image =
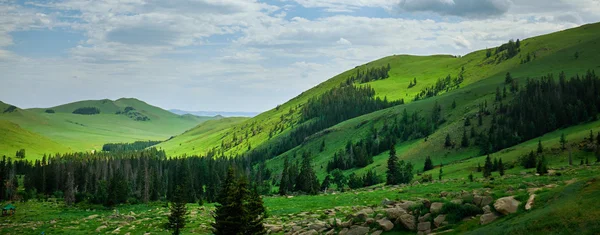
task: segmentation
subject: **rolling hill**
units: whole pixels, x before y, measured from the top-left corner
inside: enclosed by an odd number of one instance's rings
[[[391,101],[403,100],[405,104],[382,110],[344,121],[334,126],[306,138],[301,145],[289,150],[268,162],[270,168],[279,171],[286,156],[298,156],[300,152],[309,151],[313,152],[313,163],[322,169],[337,150],[342,150],[348,141],[354,143],[365,138],[372,127],[381,128],[387,120],[396,118],[406,109],[409,113],[416,112],[423,116],[429,115],[435,102],[441,105],[445,123],[428,137],[398,144],[397,148],[403,148],[402,159],[414,161],[418,169],[426,156],[431,156],[438,162],[448,163],[462,159],[479,156],[479,149],[475,147],[451,149],[443,148],[445,134],[450,134],[453,140],[460,140],[462,133],[462,122],[466,116],[473,116],[477,111],[478,106],[486,101],[492,103],[497,88],[503,88],[506,73],[510,72],[516,81],[523,85],[528,78],[537,78],[550,73],[557,74],[563,70],[568,76],[583,74],[588,70],[600,68],[597,64],[600,38],[600,24],[591,24],[563,31],[519,41],[520,46],[512,57],[506,56],[507,51],[495,52],[498,48],[487,50],[479,50],[461,57],[446,55],[422,56],[396,55],[387,57],[365,64],[344,72],[299,95],[295,98],[273,109],[217,133],[206,132],[195,140],[173,144],[168,141],[163,144],[168,152],[193,154],[205,153],[211,150],[227,156],[237,156],[256,149],[270,149],[289,135],[311,121],[302,120],[301,110],[309,100],[317,98],[346,81],[360,71],[389,66],[388,78],[362,83],[355,83],[355,86],[369,86],[373,88],[377,97]],[[442,90],[432,97],[422,97],[416,101],[416,96],[449,75],[453,78],[462,77],[462,81],[456,89]],[[326,146],[323,152],[315,152],[324,141]],[[491,123],[491,117],[486,117],[483,123]],[[486,124],[476,131],[484,130],[490,124]],[[320,178],[324,177],[324,169],[319,171]],[[454,109],[450,108],[453,102],[458,106]],[[374,158],[384,159],[385,154]],[[375,164],[361,170],[371,169]],[[416,85],[410,85],[416,80]]]
[[[10,112],[0,113],[0,120],[8,121],[18,125],[23,129],[43,137],[61,145],[66,148],[53,148],[49,145],[42,145],[29,155],[33,157],[42,155],[36,153],[53,153],[69,149],[73,151],[89,151],[101,149],[103,144],[108,143],[131,142],[142,140],[164,140],[181,133],[205,121],[221,117],[202,117],[191,115],[177,115],[139,100],[128,98],[123,98],[113,101],[109,99],[81,101],[49,108],[41,108],[25,109],[15,108]],[[35,146],[30,143],[11,143],[12,145],[28,150]],[[75,110],[85,110],[94,107],[94,115],[75,114]],[[11,105],[2,103],[0,109],[7,110]],[[3,148],[0,151],[5,152],[11,150]]]

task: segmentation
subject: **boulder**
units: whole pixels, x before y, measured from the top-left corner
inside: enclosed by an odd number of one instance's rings
[[[481,209],[484,211],[484,215],[486,213],[491,213],[491,207],[488,205],[485,206]]]
[[[378,220],[377,222],[380,228],[384,230],[385,231],[389,231],[393,229],[394,225],[392,222],[386,219],[380,219],[382,220]]]
[[[480,218],[480,224],[483,225],[490,223],[497,219],[499,217],[494,213],[484,213]]]
[[[431,216],[431,213],[428,213],[418,218],[419,223],[420,222],[424,222],[430,220]]]
[[[107,227],[106,225],[101,225],[103,226],[99,226],[96,230],[97,234],[98,233],[104,229],[108,228]]]
[[[441,192],[440,193],[440,197],[447,197],[448,196],[448,192],[444,191],[443,191]]]
[[[343,228],[347,228],[351,226],[353,224],[351,219],[350,221],[349,219],[349,221],[344,222],[338,225]]]
[[[455,199],[451,201],[451,203],[458,204],[459,204],[459,205],[463,203],[463,199]]]
[[[100,216],[97,214],[93,214],[95,215],[91,215],[86,218],[88,220],[94,219]]]
[[[431,202],[427,199],[422,199],[421,202],[426,208],[430,208],[431,204]]]
[[[506,215],[517,212],[520,202],[516,200],[513,196],[509,196],[511,197],[504,197],[499,199],[494,203],[494,207],[498,212],[504,214],[502,215]]]
[[[431,204],[430,208],[430,212],[435,213],[439,213],[441,210],[443,206],[443,203],[439,202],[435,202]]]
[[[373,209],[368,207],[369,208],[366,208],[360,211],[361,212],[366,214],[369,215],[374,213]]]
[[[266,224],[264,226],[268,232],[269,233],[278,233],[282,231],[283,229],[283,227],[281,226]]]
[[[431,222],[420,222],[418,225],[418,231],[423,231],[421,232],[429,233],[431,230]]]
[[[387,198],[385,198],[382,202],[382,206],[384,206],[384,207],[389,205],[393,205],[397,202],[392,201]]]
[[[525,206],[525,209],[528,210],[532,209],[536,195],[535,194],[531,194]]]
[[[434,220],[434,226],[436,227],[440,227],[443,223],[445,221],[446,215],[438,215]]]
[[[396,220],[400,218],[400,216],[401,216],[407,213],[404,209],[400,208],[387,208],[389,209],[385,209],[386,214],[389,219],[392,220]]]
[[[344,228],[337,234],[340,235],[346,235],[348,232],[349,231],[348,228]]]
[[[405,210],[406,211],[411,207],[417,204],[415,203],[417,202],[409,201],[404,201],[400,203],[396,203],[396,206],[401,208]]]
[[[369,232],[369,228],[368,227],[358,226],[354,226],[348,231],[347,235],[364,235],[368,233]]]
[[[482,196],[481,199],[480,204],[478,206],[482,207],[488,205],[493,202],[493,198],[490,196]]]
[[[404,214],[400,216],[398,220],[405,228],[410,230],[414,230],[416,229],[415,218],[413,215],[408,214]]]
[[[308,227],[309,230],[313,230],[317,231],[325,227],[325,224],[320,222],[318,222],[316,223],[310,224]]]
[[[315,230],[313,229],[302,233],[299,234],[301,235],[316,235],[319,233]]]
[[[483,196],[475,195],[473,197],[473,203],[478,206],[480,206],[481,205],[482,197]]]

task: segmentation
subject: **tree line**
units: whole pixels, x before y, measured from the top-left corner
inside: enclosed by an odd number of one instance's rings
[[[365,83],[378,80],[389,78],[389,74],[388,73],[391,69],[390,63],[386,66],[376,67],[367,69],[363,72],[359,69],[356,70],[356,74],[353,75],[347,80],[351,82]]]
[[[139,151],[158,144],[162,142],[163,141],[153,141],[149,140],[151,141],[136,141],[132,143],[108,143],[103,145],[102,150],[103,151],[115,152],[132,151]]]
[[[92,115],[99,114],[101,110],[95,107],[81,107],[76,109],[71,113],[75,114],[88,115]]]

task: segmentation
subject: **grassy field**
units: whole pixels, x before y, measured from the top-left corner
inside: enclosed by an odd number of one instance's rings
[[[17,109],[12,112],[0,113],[0,120],[8,121],[18,125],[23,129],[40,137],[38,143],[38,138],[22,138],[18,141],[9,141],[19,137],[7,137],[6,145],[11,147],[0,147],[0,155],[14,156],[14,149],[24,148],[27,152],[27,159],[41,158],[43,153],[50,153],[80,151],[87,152],[95,150],[100,150],[105,143],[132,142],[140,140],[164,140],[181,133],[205,121],[213,119],[213,117],[200,117],[189,115],[180,116],[135,99],[120,99],[115,101],[107,100],[83,101],[50,108],[38,109]],[[138,112],[148,117],[150,121],[136,121],[125,115],[117,115],[116,111],[122,111],[127,107],[132,107]],[[72,114],[73,110],[82,107],[96,107],[101,110],[99,115],[84,115]],[[52,142],[58,143],[57,148],[45,143],[48,138]],[[8,105],[3,103],[0,110],[5,110]],[[46,109],[53,109],[55,113],[47,113]],[[13,132],[2,132],[8,135]]]

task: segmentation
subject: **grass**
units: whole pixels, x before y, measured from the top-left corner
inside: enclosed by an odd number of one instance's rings
[[[28,138],[10,137],[5,145],[0,145],[0,155],[14,156],[14,148],[25,148],[29,159],[41,158],[43,153],[52,154],[59,152],[76,151],[88,152],[101,149],[103,144],[119,142],[132,142],[140,140],[166,140],[172,136],[177,135],[213,117],[180,116],[150,105],[135,99],[120,99],[115,101],[105,100],[85,101],[53,107],[54,113],[46,113],[44,109],[18,109],[14,112],[0,114],[0,120],[8,121],[18,125],[29,133],[35,133],[43,141],[49,139],[59,145],[40,144],[36,143],[38,138]],[[133,107],[139,112],[149,117],[150,121],[135,121],[124,115],[116,115],[115,112],[129,106]],[[102,113],[95,115],[79,115],[70,113],[78,107],[98,107]],[[13,132],[3,132],[8,135]]]

